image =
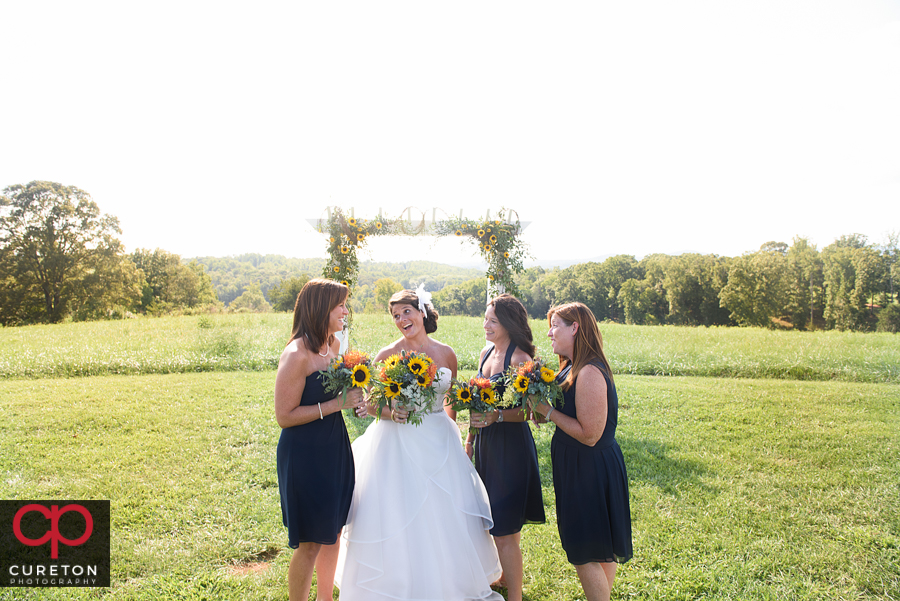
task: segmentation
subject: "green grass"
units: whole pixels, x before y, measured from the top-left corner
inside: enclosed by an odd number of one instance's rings
[[[618,436],[630,472],[635,558],[620,568],[613,596],[619,599],[895,599],[900,597],[900,417],[897,386],[854,383],[618,376],[622,415]],[[107,599],[250,600],[286,599],[286,572],[290,553],[280,518],[274,453],[279,433],[272,407],[273,372],[239,372],[3,381],[0,387],[0,498],[108,498],[112,501],[113,587],[100,591],[0,589],[0,599]],[[523,530],[528,600],[581,599],[579,584],[558,543],[549,462],[550,425],[536,430],[548,523]],[[268,562],[267,570],[244,574],[234,568],[261,560]],[[347,420],[352,437],[362,433],[366,420]]]
[[[31,378],[126,374],[183,373],[214,371],[254,371],[274,369],[290,331],[291,317],[287,314],[225,315],[155,318],[0,329],[0,378]],[[900,339],[896,335],[837,332],[780,332],[750,328],[696,328],[600,324],[614,372],[635,375],[670,375],[900,383]],[[484,342],[480,318],[443,317],[435,337],[456,349],[461,369],[477,370],[477,359]],[[355,347],[373,353],[397,336],[388,315],[357,314],[350,343]],[[541,355],[552,355],[546,336],[546,322],[536,320],[531,323]]]
[[[890,335],[776,332],[746,329],[635,327],[602,324],[621,400],[619,436],[629,471],[635,557],[619,569],[613,599],[804,599],[883,600],[900,598],[900,402],[898,339]],[[290,555],[280,514],[274,456],[280,431],[273,416],[274,367],[291,323],[287,314],[169,318],[0,329],[0,499],[111,499],[113,587],[104,590],[0,588],[0,600],[37,599],[188,600],[286,600],[286,574]],[[582,599],[579,583],[559,544],[550,469],[551,425],[535,429],[548,523],[523,530],[527,600]],[[442,318],[437,338],[456,348],[463,374],[472,374],[482,342],[480,319]],[[397,336],[387,316],[356,315],[353,346],[373,352]],[[549,356],[543,321],[533,323],[542,354]],[[360,435],[370,420],[347,419],[351,438]],[[689,376],[630,375],[637,374],[694,374]]]

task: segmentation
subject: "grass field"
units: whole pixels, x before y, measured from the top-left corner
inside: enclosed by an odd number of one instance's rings
[[[5,328],[0,328],[0,378],[33,378],[125,374],[175,373],[274,369],[292,325],[289,314],[246,314],[179,317]],[[618,374],[833,380],[900,384],[900,342],[894,334],[836,332],[782,332],[748,328],[691,328],[668,326],[600,325],[614,371]],[[436,338],[455,348],[462,369],[474,370],[484,340],[480,318],[446,317],[440,320]],[[356,348],[373,353],[394,337],[394,329],[387,315],[356,315],[350,343]],[[550,357],[546,321],[531,322],[540,353]]]
[[[704,599],[900,599],[900,389],[897,385],[897,338],[883,335],[799,334],[751,330],[648,328],[603,325],[621,399],[619,438],[629,471],[636,557],[619,570],[613,598],[657,600]],[[290,554],[280,516],[274,457],[279,432],[272,411],[273,365],[290,325],[286,315],[141,320],[0,330],[0,499],[89,498],[112,500],[113,587],[99,590],[0,588],[0,599],[286,600],[286,571]],[[548,524],[524,528],[527,600],[581,599],[577,578],[559,546],[549,469],[551,425],[536,430]],[[480,319],[446,318],[437,337],[457,348],[461,365],[470,370],[481,346]],[[798,361],[818,376],[789,370],[754,378],[636,375],[674,355],[672,372],[730,369],[733,376]],[[357,315],[354,346],[373,351],[395,336],[388,319]],[[369,420],[347,419],[352,438],[362,433]],[[546,354],[543,323],[534,324]]]

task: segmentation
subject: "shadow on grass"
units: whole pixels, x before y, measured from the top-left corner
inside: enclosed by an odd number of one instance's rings
[[[690,488],[706,490],[711,488],[703,481],[708,472],[707,466],[697,461],[676,458],[680,450],[671,444],[663,444],[657,440],[637,439],[622,435],[617,435],[616,439],[623,453],[630,484],[643,483],[655,486],[667,494],[677,495],[685,488]],[[542,486],[552,489],[551,439],[554,429],[543,426],[539,429],[533,429],[538,455]]]

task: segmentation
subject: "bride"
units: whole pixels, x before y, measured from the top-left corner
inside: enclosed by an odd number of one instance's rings
[[[419,426],[407,424],[408,412],[400,408],[384,409],[380,420],[372,424],[352,445],[356,469],[356,480],[348,522],[343,532],[335,581],[342,601],[369,600],[502,601],[502,597],[489,587],[501,574],[498,557],[489,532],[493,525],[487,493],[477,473],[463,451],[454,411],[436,404],[424,416]],[[415,291],[406,290],[396,293],[389,301],[390,312],[403,337],[377,353],[376,362],[409,350],[428,355],[439,368],[435,380],[442,399],[458,369],[454,349],[427,336],[437,330],[437,314],[429,302],[429,294],[420,288]]]

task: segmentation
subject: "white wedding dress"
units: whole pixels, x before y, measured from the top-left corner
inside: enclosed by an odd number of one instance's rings
[[[503,600],[490,586],[501,574],[498,556],[489,531],[493,526],[487,493],[476,471],[462,449],[458,426],[446,415],[441,405],[452,374],[446,367],[437,372],[439,398],[419,426],[395,423],[383,419],[372,424],[352,445],[356,470],[356,481],[348,522],[343,531],[335,581],[340,590],[340,601],[395,601],[399,600],[440,601]]]

